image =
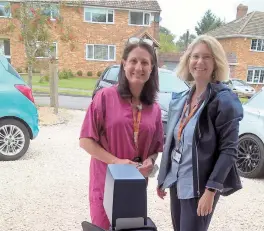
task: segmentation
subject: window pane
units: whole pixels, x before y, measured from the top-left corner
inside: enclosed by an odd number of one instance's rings
[[[10,15],[10,4],[7,2],[0,2],[0,17],[9,17]]]
[[[91,19],[91,12],[85,11],[85,21],[89,21],[90,23]]]
[[[143,12],[130,12],[130,24],[139,25],[143,25]]]
[[[94,45],[94,59],[103,60],[108,60],[108,46],[106,45]]]
[[[4,40],[4,51],[5,55],[10,56],[11,55],[10,50],[10,40]]]
[[[150,14],[145,14],[144,23],[144,25],[150,25]]]
[[[262,51],[264,51],[264,40],[262,40]]]
[[[261,70],[260,79],[259,78],[259,83],[264,83],[264,70]]]
[[[253,76],[253,70],[248,70],[247,81],[248,82],[252,82]]]
[[[258,83],[259,80],[260,70],[255,70],[254,77],[254,83]]]
[[[113,22],[113,10],[108,10],[108,22]]]
[[[93,45],[87,45],[87,59],[93,59],[94,56],[93,55],[94,51],[93,53]]]
[[[109,60],[115,60],[115,47],[113,46],[109,46]]]
[[[59,14],[59,10],[58,5],[52,4],[46,4],[42,6],[42,14],[53,19],[54,19],[58,18]]]
[[[260,51],[262,50],[262,41],[263,40],[259,39],[258,40],[257,50]]]
[[[252,39],[251,48],[251,50],[256,50],[257,46],[257,39]]]
[[[4,46],[4,41],[2,40],[0,40],[0,55],[5,55]]]
[[[92,21],[95,22],[106,22],[106,16],[107,10],[101,9],[91,9],[88,11],[92,12]]]

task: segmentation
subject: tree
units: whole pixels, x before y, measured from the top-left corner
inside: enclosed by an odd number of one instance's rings
[[[193,34],[187,34],[190,32],[187,32],[181,35],[176,43],[177,47],[178,47],[179,51],[183,51],[186,50],[187,46],[197,37]]]
[[[197,35],[205,34],[206,33],[216,28],[225,24],[225,22],[220,19],[220,18],[213,14],[211,10],[207,10],[209,11],[206,11],[200,22],[198,22],[196,27],[195,28]]]
[[[18,21],[15,23],[20,32],[21,32],[19,40],[24,43],[26,57],[26,61],[28,72],[28,85],[32,88],[32,75],[33,67],[37,60],[36,57],[44,54],[52,63],[56,57],[54,57],[54,47],[52,39],[55,27],[58,32],[62,41],[67,42],[74,39],[71,28],[63,25],[63,18],[59,15],[60,9],[64,4],[60,2],[57,4],[52,4],[35,1],[23,1],[18,4],[12,7],[12,16]],[[78,5],[78,1],[76,4]]]
[[[164,27],[160,27],[160,31],[159,35],[160,39],[159,41],[161,46],[160,51],[163,52],[177,52],[178,50],[178,49],[174,41],[175,39],[175,35],[168,29]]]

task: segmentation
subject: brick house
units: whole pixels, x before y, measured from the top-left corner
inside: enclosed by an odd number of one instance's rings
[[[212,35],[217,38],[224,48],[227,53],[231,53],[236,58],[236,62],[231,66],[231,77],[241,79],[252,85],[254,87],[258,89],[264,85],[264,12],[255,11],[247,14],[248,7],[241,4],[237,8],[237,12],[236,19],[233,21],[206,34]]]
[[[111,1],[93,0],[63,0],[65,4],[61,7],[58,6],[59,0],[41,0],[45,5],[45,9],[44,13],[51,17],[52,24],[53,52],[55,52],[60,70],[64,69],[70,69],[75,73],[80,70],[85,74],[90,70],[95,78],[98,71],[103,71],[106,66],[113,64],[120,63],[123,49],[125,44],[129,37],[137,36],[138,37],[146,37],[153,40],[155,47],[159,47],[158,39],[160,15],[161,10],[157,1],[149,0],[134,1],[122,0]],[[18,22],[12,16],[12,10],[20,4],[18,0],[8,0],[10,1],[0,2],[0,54],[4,54],[10,61],[15,68],[26,68],[25,57],[25,51],[23,43],[21,39]],[[73,38],[69,42],[62,41],[56,20],[59,14],[63,19],[63,25],[70,27],[70,32]],[[16,26],[12,32],[4,30],[10,22],[14,23]],[[39,60],[46,60],[45,52],[39,55]]]

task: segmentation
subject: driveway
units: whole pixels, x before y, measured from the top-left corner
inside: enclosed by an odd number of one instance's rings
[[[38,138],[32,142],[28,153],[20,160],[12,162],[0,162],[1,175],[0,176],[0,196],[1,200],[0,213],[0,231],[58,231],[62,230],[69,231],[81,231],[80,223],[84,220],[89,220],[88,193],[88,187],[89,165],[90,157],[78,147],[78,139],[80,128],[85,112],[83,111],[71,111],[73,118],[68,124],[48,127],[41,127],[40,133]],[[211,230],[216,231],[264,231],[264,180],[255,180],[243,179],[244,189],[237,193],[229,197],[221,198],[212,221]],[[155,193],[156,181],[153,177],[149,182],[148,195],[148,214],[156,223],[159,231],[172,231],[170,219],[169,203],[168,196],[164,201],[158,198]]]
[[[73,96],[69,96],[59,95],[59,107],[69,109],[75,109],[80,110],[87,109],[87,108],[90,103],[92,99],[91,97],[83,97],[77,96],[79,97]],[[39,95],[34,95],[34,98],[37,105],[44,106],[49,106],[50,104],[50,97],[45,94],[37,94]]]

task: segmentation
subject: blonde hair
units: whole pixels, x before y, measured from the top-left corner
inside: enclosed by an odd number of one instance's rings
[[[189,70],[189,59],[192,52],[195,46],[201,43],[202,43],[206,44],[211,51],[214,59],[214,67],[212,82],[213,80],[218,81],[224,81],[228,79],[229,79],[229,67],[225,52],[222,46],[218,41],[218,40],[211,36],[206,35],[202,35],[198,37],[188,46],[188,48],[184,54],[181,58],[178,67],[177,75],[181,78],[187,81],[193,81],[194,79]]]

